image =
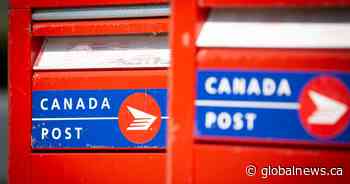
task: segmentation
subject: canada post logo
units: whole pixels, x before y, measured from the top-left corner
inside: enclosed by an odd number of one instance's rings
[[[149,141],[159,132],[161,121],[161,114],[159,106],[155,100],[151,96],[144,93],[134,93],[126,98],[123,102],[120,108],[118,118],[119,116],[119,127],[123,135],[130,141],[136,143],[145,143]]]
[[[143,90],[91,90],[69,91],[33,91],[32,144],[33,148],[54,147],[155,147],[165,147],[165,132],[167,115],[166,112],[166,89],[151,89]]]
[[[198,137],[202,136],[207,138],[257,141],[295,143],[314,143],[326,145],[334,145],[339,144],[346,145],[350,145],[350,73],[342,72],[308,71],[293,72],[291,71],[250,71],[230,69],[225,70],[209,69],[198,70],[197,77],[197,97],[195,102],[196,110],[195,122],[196,124],[196,133]]]

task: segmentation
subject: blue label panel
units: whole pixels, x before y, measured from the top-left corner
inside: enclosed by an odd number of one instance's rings
[[[195,133],[197,137],[220,139],[268,141],[285,142],[302,142],[328,144],[350,144],[350,128],[349,123],[350,115],[348,106],[350,97],[349,93],[350,77],[349,73],[311,72],[283,72],[226,70],[204,69],[197,72],[197,96],[195,104],[196,108],[196,117],[195,122],[196,128]],[[332,86],[333,78],[341,82],[345,92],[340,94],[332,95],[332,91],[326,88],[324,93],[322,86]],[[335,115],[331,112],[332,116],[322,116],[326,113],[329,113],[329,105],[337,111]],[[335,83],[333,91],[337,92],[338,83]],[[317,82],[319,77],[323,77],[322,82]],[[306,100],[301,100],[302,94],[304,94]],[[329,83],[327,85],[327,79],[331,79]]]
[[[60,90],[38,91],[33,91],[32,100],[32,147],[35,148],[165,148],[166,144],[167,98],[167,89],[136,89],[134,90]],[[150,96],[155,100],[159,107],[161,116],[155,118],[160,118],[160,128],[156,135],[149,141],[140,143],[128,140],[123,134],[118,123],[118,113],[123,102],[127,97],[136,93],[144,93]]]

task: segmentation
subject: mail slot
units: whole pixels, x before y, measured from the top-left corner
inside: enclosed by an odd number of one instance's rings
[[[309,182],[324,183],[334,181],[343,182],[349,179],[350,175],[341,172],[349,169],[350,115],[349,107],[350,91],[350,57],[349,53],[350,41],[349,7],[346,1],[229,1],[202,0],[184,3],[174,2],[172,10],[173,30],[171,81],[170,102],[170,116],[173,123],[169,125],[168,146],[168,181],[175,183],[244,183],[263,182],[282,183]],[[303,172],[310,169],[323,170],[323,174],[310,174]],[[330,172],[338,169],[338,174]],[[182,151],[185,146],[187,151]]]
[[[166,133],[168,117],[167,106],[167,69],[169,65],[168,32],[169,9],[166,1],[71,1],[47,2],[34,0],[20,3],[12,0],[10,12],[10,39],[9,44],[10,64],[10,138],[9,177],[10,183],[164,183],[165,179]]]

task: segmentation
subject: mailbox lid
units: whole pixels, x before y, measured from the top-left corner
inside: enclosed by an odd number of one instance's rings
[[[165,17],[169,16],[169,5],[153,5],[150,4],[146,5],[122,6],[99,7],[79,8],[52,9],[44,9],[34,10],[32,14],[32,21],[42,21],[63,20],[78,20],[107,19],[111,19],[134,18],[159,17]]]
[[[32,36],[44,37],[51,36],[49,37],[62,36],[84,36],[101,35],[105,36],[110,35],[116,35],[139,34],[143,34],[147,33],[160,34],[168,32],[168,18],[160,17],[162,18],[156,17],[158,18],[147,18],[125,19],[101,20],[96,20],[64,21],[49,21],[33,22],[32,27]]]
[[[55,1],[35,0],[11,0],[10,2],[10,6],[12,9],[19,8],[39,8],[60,7],[77,7],[98,6],[119,5],[124,5],[143,4],[155,4],[166,3],[169,1],[165,0],[117,0],[119,1],[111,0],[85,0],[63,1]]]

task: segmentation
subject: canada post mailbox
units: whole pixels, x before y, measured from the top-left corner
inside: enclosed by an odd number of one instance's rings
[[[10,136],[9,183],[165,183],[165,165],[166,133],[168,115],[167,110],[167,68],[169,64],[169,53],[167,37],[169,12],[167,2],[147,0],[137,1],[35,1],[11,1],[9,53],[10,57]]]
[[[346,182],[350,177],[346,170],[350,169],[349,161],[350,129],[350,35],[349,9],[350,1],[236,1],[204,0],[187,2],[175,1],[172,7],[173,29],[171,48],[173,53],[172,57],[170,103],[170,117],[173,122],[169,124],[168,147],[168,180],[172,183],[250,183],[256,182],[291,183]]]

